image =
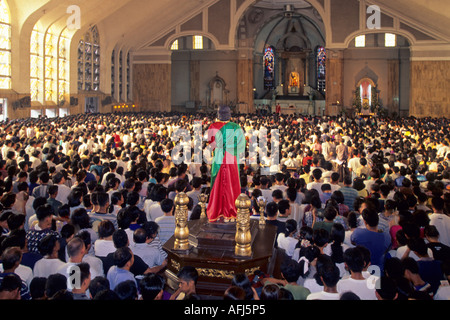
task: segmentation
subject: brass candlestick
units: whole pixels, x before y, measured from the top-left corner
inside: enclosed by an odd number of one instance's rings
[[[265,198],[261,197],[260,196],[257,200],[257,202],[259,209],[260,217],[259,221],[259,225],[262,226],[266,224],[264,214],[266,203],[266,202]]]
[[[189,250],[189,243],[188,239],[189,237],[189,230],[187,225],[188,215],[188,211],[189,197],[184,193],[182,192],[177,194],[174,200],[175,206],[175,218],[176,226],[174,234],[175,239],[174,246],[174,250]]]
[[[249,209],[251,206],[251,201],[247,195],[241,193],[235,202],[237,210],[237,215],[236,232],[235,239],[236,243],[235,250],[235,254],[238,256],[245,256],[247,257],[252,255],[251,246],[250,218],[250,214]]]
[[[208,195],[201,193],[198,197],[199,203],[201,207],[201,214],[200,219],[204,219],[207,218],[206,211],[206,203],[208,199]]]

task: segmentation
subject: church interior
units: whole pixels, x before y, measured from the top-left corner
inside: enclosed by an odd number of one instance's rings
[[[0,0],[1,48],[0,97],[2,120],[44,116],[49,118],[88,112],[176,111],[191,112],[214,110],[219,105],[229,105],[235,112],[252,113],[262,106],[281,106],[281,112],[289,114],[324,115],[379,113],[396,116],[439,117],[450,113],[450,32],[447,26],[450,15],[450,3],[444,1],[404,0],[393,1],[381,0],[205,0],[175,1],[112,0],[107,2],[96,0],[69,1],[33,0]]]
[[[445,287],[438,299],[450,297],[449,282],[433,282],[433,294],[413,295],[424,287],[431,293],[431,284],[414,283],[416,273],[408,269],[412,254],[430,261],[423,236],[434,246],[441,233],[444,243],[450,243],[450,133],[449,129],[450,99],[450,1],[431,0],[0,0],[0,233],[0,263],[0,299],[31,298],[24,280],[6,276],[16,271],[24,253],[26,225],[28,243],[41,257],[28,263],[33,266],[43,257],[65,264],[48,275],[67,274],[66,263],[82,267],[84,291],[70,293],[76,300],[95,298],[88,286],[96,273],[110,282],[112,292],[122,283],[142,291],[149,276],[166,275],[156,296],[146,300],[185,300],[208,297],[215,301],[228,296],[229,283],[248,273],[253,284],[292,286],[292,300],[302,300],[341,299],[337,283],[346,276],[372,281],[369,265],[384,266],[386,256],[395,254],[412,290],[401,293],[403,298],[431,299],[441,285]],[[92,252],[96,237],[109,243],[108,252],[91,258],[91,265],[82,259]],[[353,240],[362,229],[376,238],[376,252]],[[344,239],[353,246],[348,248],[362,266],[351,270],[344,258]],[[159,260],[145,261],[128,248],[132,244],[146,254],[150,246]],[[67,225],[74,229],[64,240],[66,248],[60,252],[59,232]],[[448,259],[441,258],[446,268],[435,272],[433,280],[444,274],[450,282]],[[313,282],[314,291],[300,291],[297,280]],[[24,237],[22,250],[9,240],[18,234]],[[258,300],[264,285],[250,295],[238,300]],[[323,257],[334,254],[331,243],[342,252],[336,261]],[[48,251],[39,236],[51,230]],[[361,296],[361,300],[381,300],[370,286],[370,297]],[[49,207],[59,201],[58,221]],[[408,226],[414,225],[417,237],[407,237]],[[64,296],[46,294],[38,297],[63,300]],[[282,268],[292,268],[294,275],[286,277]],[[199,139],[190,145],[190,131]],[[439,227],[425,229],[437,220]],[[446,224],[439,225],[445,211]],[[420,217],[428,221],[419,227]],[[57,292],[69,293],[67,286]],[[132,278],[125,281],[115,274]],[[68,130],[64,120],[73,123]],[[66,192],[60,201],[55,197]]]

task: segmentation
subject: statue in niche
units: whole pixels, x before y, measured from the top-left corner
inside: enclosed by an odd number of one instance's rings
[[[290,86],[293,87],[299,87],[299,76],[297,72],[292,72],[290,76]]]
[[[367,77],[362,79],[357,83],[355,92],[354,93],[354,106],[357,113],[361,113],[364,115],[370,115],[375,111],[380,108],[379,98],[379,94],[375,82],[371,79]]]
[[[289,94],[298,94],[300,91],[300,80],[299,73],[296,71],[290,73],[289,81],[289,85],[288,90],[289,90]]]
[[[208,92],[209,96],[209,101],[208,105],[214,107],[214,109],[217,109],[217,107],[223,104],[228,104],[228,95],[229,91],[226,88],[226,84],[223,78],[221,78],[218,74],[218,72],[216,72],[216,76],[211,79],[209,83],[209,88]]]

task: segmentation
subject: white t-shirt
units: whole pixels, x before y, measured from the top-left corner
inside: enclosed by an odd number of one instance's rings
[[[316,280],[315,278],[309,278],[305,279],[303,286],[308,289],[311,293],[316,293],[321,292],[323,291],[324,287],[319,285]]]
[[[100,257],[105,257],[110,253],[112,253],[116,251],[116,249],[112,240],[111,240],[97,239],[94,244],[94,248],[95,256]]]
[[[34,277],[43,277],[48,278],[50,275],[58,273],[58,271],[65,263],[59,259],[58,258],[54,259],[48,259],[44,258],[39,260],[35,263],[33,271]]]
[[[447,280],[446,285],[441,285],[436,293],[434,297],[434,300],[450,300],[450,286],[448,282]]]
[[[312,293],[309,295],[308,294],[307,300],[340,300],[340,294],[338,293],[330,293],[323,291],[320,292]]]
[[[311,182],[307,184],[307,189],[310,190],[314,189],[318,191],[319,195],[322,195],[323,193],[323,192],[321,188],[323,184],[324,183],[318,182]]]
[[[93,279],[98,276],[103,277],[105,276],[103,268],[103,264],[102,260],[97,257],[94,256],[89,254],[85,254],[82,260],[82,261],[87,263],[90,265],[90,269],[91,279]]]
[[[338,292],[342,294],[346,292],[350,291],[354,293],[362,300],[377,300],[375,293],[375,288],[368,284],[367,279],[361,280],[357,280],[350,278],[342,279],[338,281],[337,288]]]
[[[20,264],[16,269],[14,273],[18,275],[21,279],[23,281],[29,286],[34,276],[33,274],[33,270],[30,267]],[[0,272],[4,272],[3,265],[4,264],[0,264]]]
[[[284,233],[280,233],[278,236],[277,241],[278,247],[285,250],[287,255],[291,257],[293,256],[295,248],[298,242],[298,240],[293,237],[286,237]]]
[[[434,225],[437,229],[439,233],[439,241],[443,244],[447,246],[450,246],[450,217],[444,214],[434,213],[429,216],[430,220],[430,225]]]
[[[147,221],[154,221],[159,217],[164,216],[164,212],[162,211],[161,206],[159,202],[155,202],[157,203],[153,203],[148,209],[148,212],[146,212]]]

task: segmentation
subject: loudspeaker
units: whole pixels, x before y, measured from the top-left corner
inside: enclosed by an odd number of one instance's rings
[[[75,106],[78,105],[78,98],[72,97],[70,97],[70,104],[71,106]]]
[[[109,105],[107,104],[112,104],[112,98],[111,96],[107,96],[103,101],[102,99],[102,106]]]
[[[31,107],[31,98],[30,96],[26,96],[21,99],[20,100],[20,107],[22,108]]]

